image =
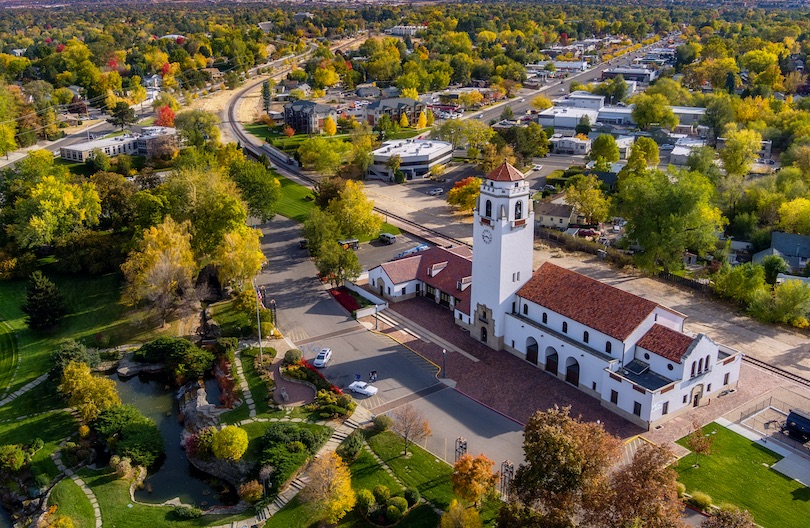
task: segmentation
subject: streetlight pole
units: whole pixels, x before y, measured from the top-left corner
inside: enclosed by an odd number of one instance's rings
[[[443,379],[447,379],[446,372],[446,349],[442,349],[442,356],[443,362],[442,371],[442,375]]]
[[[375,330],[378,330],[379,328],[378,321],[379,323],[378,314],[379,305],[375,303]]]
[[[262,343],[261,324],[260,309],[259,296],[259,292],[256,288],[254,279],[252,283],[256,297],[256,305],[257,325],[259,345],[260,359],[260,365],[263,365],[263,350]]]

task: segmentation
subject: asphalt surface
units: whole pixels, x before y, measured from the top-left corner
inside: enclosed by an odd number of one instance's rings
[[[328,347],[333,350],[332,360],[322,372],[331,382],[344,389],[359,375],[366,381],[371,370],[377,370],[378,379],[374,384],[380,391],[373,397],[355,395],[356,399],[375,414],[389,413],[401,405],[411,403],[423,411],[434,432],[424,445],[437,456],[453,463],[455,440],[460,437],[466,438],[470,454],[484,453],[498,464],[507,459],[517,463],[522,462],[522,429],[520,425],[459,393],[437,379],[437,367],[388,337],[372,332],[357,322],[335,301],[316,277],[316,270],[306,251],[299,248],[300,224],[279,216],[261,227],[264,234],[262,248],[269,262],[256,281],[257,286],[265,288],[266,298],[275,299],[279,329],[303,351],[306,358],[312,360],[321,348]],[[376,243],[362,244],[358,254],[365,267],[377,265],[418,241],[406,236],[391,246]]]

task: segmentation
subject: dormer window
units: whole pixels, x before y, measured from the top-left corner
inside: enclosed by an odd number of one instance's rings
[[[562,325],[562,331],[563,333],[567,333],[568,329],[568,324],[567,322],[563,322]]]
[[[491,200],[487,200],[485,203],[485,212],[484,216],[488,218],[492,218],[492,204]]]

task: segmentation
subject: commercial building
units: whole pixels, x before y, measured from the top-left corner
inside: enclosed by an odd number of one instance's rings
[[[177,136],[175,128],[153,126],[155,127],[143,127],[141,134],[127,134],[115,137],[99,139],[60,148],[60,157],[65,160],[80,162],[84,162],[93,157],[95,152],[99,151],[111,157],[122,154],[133,155],[143,155],[151,158],[159,155],[164,147],[177,148]]]
[[[331,117],[336,123],[337,117],[337,113],[335,108],[310,101],[300,100],[284,105],[284,120],[285,124],[291,127],[296,133],[309,134],[319,134],[323,128],[324,121],[327,117]]]
[[[605,97],[600,95],[595,95],[585,91],[575,91],[564,97],[554,100],[555,106],[582,108],[600,111],[605,105]]]
[[[534,213],[529,207],[532,191],[520,172],[505,163],[485,177],[474,214],[474,250],[470,258],[449,250],[437,249],[428,261],[419,260],[390,262],[369,270],[369,285],[392,302],[422,294],[452,310],[455,323],[469,331],[473,338],[495,350],[505,350],[526,361],[526,368],[538,368],[599,400],[603,407],[644,428],[650,429],[694,408],[708,404],[710,400],[737,386],[742,355],[702,334],[694,335],[684,331],[684,314],[548,262],[533,272]]]
[[[545,71],[549,64],[553,64],[553,65],[557,72],[566,73],[577,73],[586,71],[588,67],[587,61],[578,60],[574,61],[540,61],[531,64],[527,64],[526,68],[528,72]]]
[[[645,68],[630,68],[618,67],[605,70],[602,74],[602,80],[611,79],[620,75],[625,79],[648,84],[655,80],[658,76],[658,71]]]
[[[407,115],[408,122],[412,124],[417,122],[419,114],[426,109],[425,104],[414,99],[396,97],[398,98],[388,98],[375,101],[366,106],[366,117],[368,124],[374,126],[383,115],[388,115],[394,123],[399,123],[400,119],[403,114]]]
[[[551,107],[536,114],[537,123],[545,127],[553,127],[555,130],[562,129],[574,130],[583,118],[587,118],[589,123],[592,125],[597,122],[599,115],[599,111],[587,108],[569,107]]]
[[[577,137],[565,137],[555,134],[549,141],[552,148],[552,152],[560,154],[579,155],[586,155],[590,152],[592,143],[590,139],[584,139]]]
[[[369,177],[378,178],[388,181],[393,179],[394,174],[388,165],[393,156],[399,156],[400,161],[399,170],[405,174],[407,179],[427,176],[433,166],[448,163],[452,158],[453,147],[451,143],[434,140],[402,139],[404,140],[392,140],[384,142],[381,147],[373,151],[373,163],[369,168],[368,173]]]

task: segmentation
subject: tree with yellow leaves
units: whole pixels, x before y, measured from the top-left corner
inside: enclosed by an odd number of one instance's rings
[[[417,89],[412,87],[407,87],[409,88],[403,88],[401,93],[401,97],[406,98],[414,99],[414,100],[418,99],[418,93]]]
[[[339,226],[341,233],[348,237],[364,238],[377,235],[382,224],[383,218],[373,211],[374,202],[365,196],[363,182],[348,180],[338,199],[331,201],[327,209],[335,218]]]
[[[531,105],[534,109],[542,111],[552,107],[554,105],[548,97],[541,95],[539,95],[531,100]]]
[[[333,451],[325,454],[312,463],[309,470],[310,476],[310,481],[305,489],[301,493],[303,499],[314,504],[327,524],[335,524],[343,518],[347,512],[353,508],[356,502],[356,497],[351,485],[351,478],[349,470],[343,459]]]
[[[409,121],[406,113],[404,111],[401,115],[399,122],[400,127],[405,128],[409,127]]]
[[[261,269],[266,260],[260,245],[260,232],[243,224],[232,231],[225,234],[221,243],[214,252],[212,263],[217,267],[221,284],[230,284],[241,291],[245,283],[250,281]]]
[[[59,387],[59,391],[66,397],[69,405],[76,408],[85,422],[93,422],[101,412],[121,404],[120,398],[117,392],[115,384],[111,379],[93,375],[88,365],[80,362],[70,362],[64,368]]]
[[[331,116],[327,116],[324,120],[323,128],[324,132],[327,136],[333,136],[337,133],[337,128],[335,120]]]
[[[417,129],[422,129],[426,128],[427,124],[427,119],[426,115],[424,111],[421,111],[419,115],[416,126]]]
[[[178,225],[171,217],[166,217],[163,223],[145,230],[143,239],[121,267],[127,282],[123,294],[123,303],[133,306],[145,301],[149,303],[159,316],[163,325],[170,313],[182,304],[193,290],[192,280],[196,265],[191,247],[188,221]]]
[[[477,510],[472,508],[466,508],[455,499],[451,503],[449,509],[441,516],[440,528],[483,528],[483,523]]]

